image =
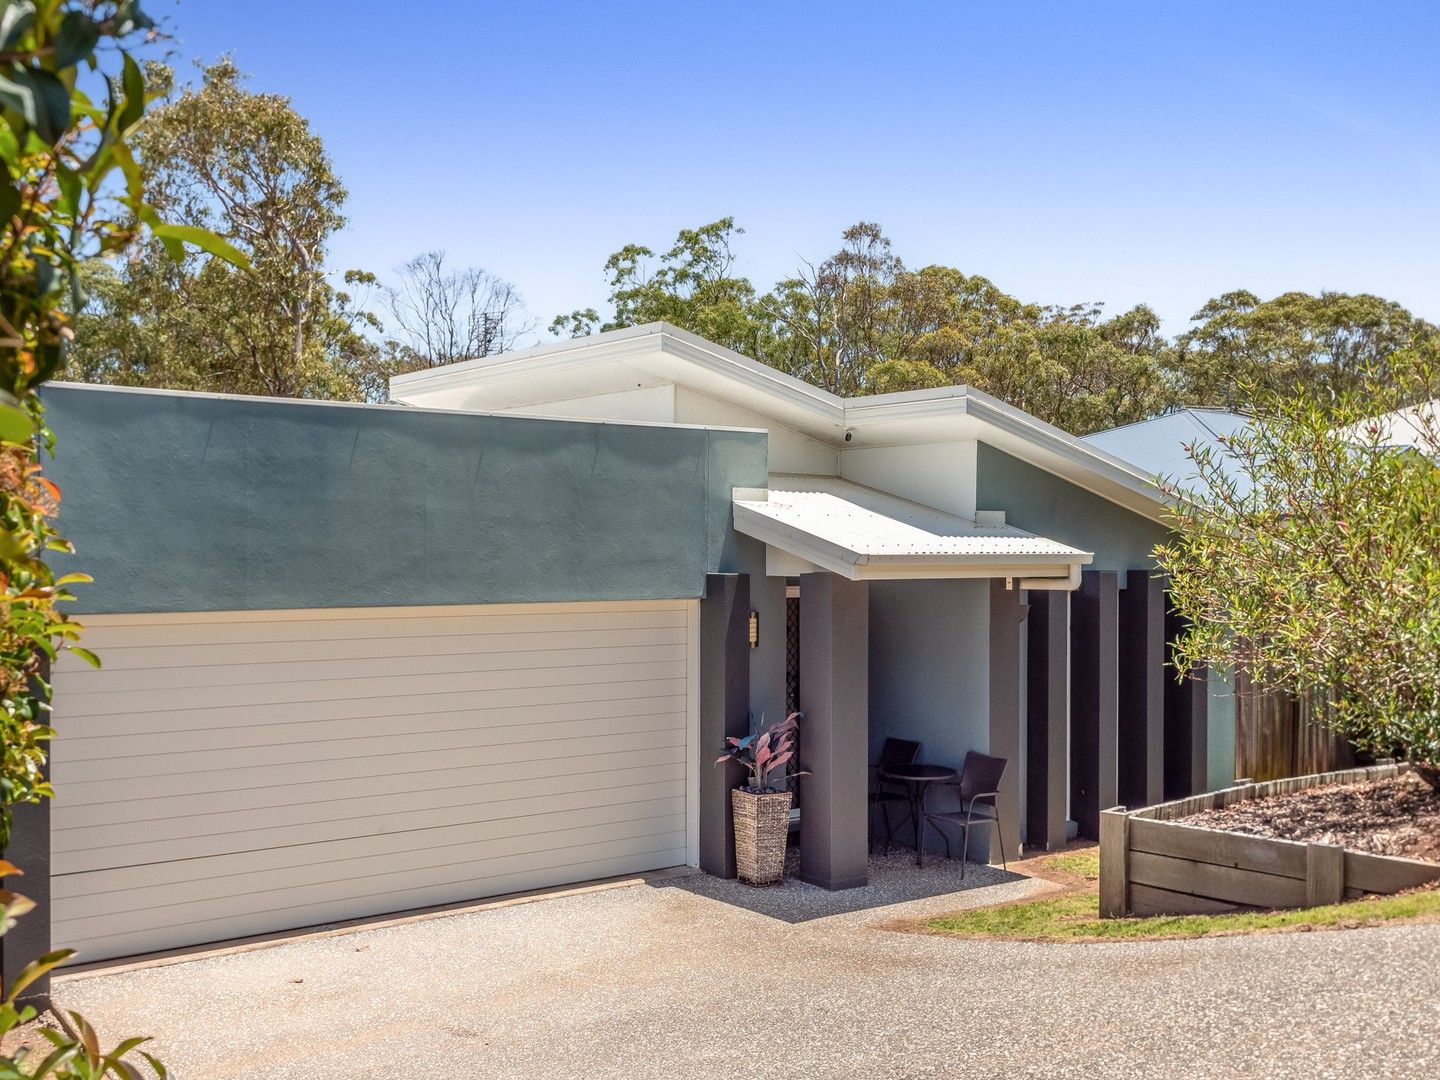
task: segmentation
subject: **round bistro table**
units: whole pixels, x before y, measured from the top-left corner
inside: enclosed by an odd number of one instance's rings
[[[923,833],[924,825],[922,813],[924,790],[927,785],[938,782],[954,781],[958,775],[957,770],[946,766],[918,763],[888,766],[880,770],[880,777],[906,786],[914,829],[917,866],[923,867]]]

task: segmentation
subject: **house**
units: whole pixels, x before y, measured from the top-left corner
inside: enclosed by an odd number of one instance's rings
[[[711,764],[724,735],[802,709],[801,877],[829,889],[862,884],[866,874],[867,763],[888,734],[920,740],[925,760],[956,763],[972,748],[1010,759],[1000,810],[1039,849],[1096,832],[1099,811],[1228,783],[1212,773],[1206,747],[1233,735],[1207,712],[1206,680],[1167,677],[1164,640],[1175,630],[1149,552],[1164,535],[1164,497],[1146,470],[965,386],[845,400],[662,323],[455,364],[394,379],[391,405],[373,406],[57,385],[43,395],[61,450],[48,471],[65,492],[59,523],[95,579],[75,605],[102,670],[63,659],[54,674],[53,806],[25,809],[21,833],[32,875],[48,858],[52,936],[92,961],[680,864],[733,874],[726,772]]]
[[[1433,457],[1440,457],[1440,399],[1432,399],[1377,416],[1356,425],[1355,438],[1359,441],[1368,441],[1369,429],[1372,425],[1376,428],[1381,445],[1420,451]]]

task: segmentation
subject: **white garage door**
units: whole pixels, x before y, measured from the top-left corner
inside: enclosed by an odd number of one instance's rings
[[[105,663],[97,672],[69,658],[56,669],[53,836],[54,942],[81,950],[81,961],[128,955],[693,862],[693,820],[696,603],[666,602],[88,617],[86,643]]]

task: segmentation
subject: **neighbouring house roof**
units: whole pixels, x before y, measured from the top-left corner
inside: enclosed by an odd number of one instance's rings
[[[1379,425],[1381,443],[1386,446],[1416,449],[1433,456],[1440,452],[1436,442],[1440,437],[1440,399],[1435,399],[1371,418],[1356,425],[1353,430],[1357,439],[1367,439],[1369,425]]]
[[[854,580],[920,578],[1020,577],[1031,587],[1070,588],[1078,581],[1079,568],[1092,560],[1091,554],[1005,524],[1001,514],[979,514],[978,520],[959,517],[836,477],[771,475],[768,489],[735,488],[733,500],[735,529],[803,561]]]
[[[1085,442],[1146,471],[1151,476],[1183,488],[1197,480],[1196,466],[1186,447],[1210,447],[1214,449],[1223,470],[1233,479],[1241,479],[1233,457],[1226,453],[1222,439],[1250,430],[1252,420],[1243,414],[1216,408],[1188,407],[1161,416],[1085,436]]]
[[[672,384],[727,402],[836,448],[908,445],[974,438],[1153,520],[1159,519],[1168,498],[1154,483],[1152,473],[969,386],[952,386],[918,391],[844,398],[666,323],[652,323],[396,376],[390,383],[393,400],[423,403],[442,395],[447,406],[486,411],[512,411],[569,400]]]

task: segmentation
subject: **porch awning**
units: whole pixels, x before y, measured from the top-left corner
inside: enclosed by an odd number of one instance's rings
[[[765,542],[771,574],[806,572],[806,567],[834,572],[852,580],[988,578],[1017,578],[1023,588],[1073,589],[1078,586],[1080,568],[1092,561],[1092,554],[1003,523],[1003,514],[980,511],[975,519],[961,517],[835,477],[772,474],[769,488],[733,490],[733,512],[736,531]]]

